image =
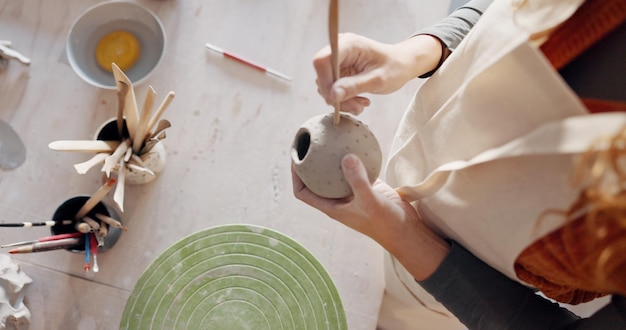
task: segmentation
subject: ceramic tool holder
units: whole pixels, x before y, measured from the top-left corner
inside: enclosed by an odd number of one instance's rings
[[[66,200],[57,208],[51,219],[56,221],[63,220],[72,220],[72,223],[63,225],[60,224],[50,227],[52,235],[71,233],[77,232],[76,228],[76,224],[80,222],[80,219],[74,219],[77,213],[89,198],[89,196],[76,196]],[[86,214],[93,219],[98,219],[96,215],[99,213],[121,222],[119,214],[111,207],[101,201],[95,205],[93,209]],[[122,230],[108,225],[108,232],[104,239],[104,246],[98,247],[98,253],[104,252],[110,249],[115,245],[121,234]],[[81,253],[85,252],[85,245],[84,238],[81,238],[79,243],[75,246],[66,249],[67,251]]]
[[[166,157],[166,151],[163,141],[158,141],[150,149],[143,153],[136,154],[141,160],[147,169],[151,172],[139,170],[131,166],[127,163],[123,170],[125,171],[125,182],[132,185],[144,184],[152,182],[163,169],[165,165]],[[128,138],[128,130],[124,120],[123,131],[123,135],[119,137],[116,119],[114,118],[102,124],[97,130],[93,139],[100,140],[116,140],[121,142],[123,139]],[[119,169],[115,172],[118,172],[123,169]],[[151,142],[147,140],[146,144]]]

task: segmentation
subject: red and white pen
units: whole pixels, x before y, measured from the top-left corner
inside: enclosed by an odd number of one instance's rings
[[[224,49],[208,43],[204,45],[211,50],[221,54],[225,57],[230,59],[241,63],[251,67],[255,69],[275,76],[288,81],[292,81],[292,78],[284,74],[270,68],[265,67],[252,61],[224,50]]]

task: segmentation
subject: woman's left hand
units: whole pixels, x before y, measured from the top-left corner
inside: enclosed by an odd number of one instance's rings
[[[403,263],[413,274],[418,279],[422,279],[429,275],[436,268],[447,253],[449,246],[444,240],[433,232],[422,222],[413,206],[401,198],[399,194],[387,184],[381,180],[377,180],[373,185],[370,184],[365,167],[357,156],[348,153],[343,159],[341,164],[344,177],[352,189],[353,195],[342,199],[330,199],[317,196],[305,186],[292,167],[293,190],[295,197],[345,225],[373,239],[386,249]]]

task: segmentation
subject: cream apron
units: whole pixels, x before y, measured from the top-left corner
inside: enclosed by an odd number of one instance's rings
[[[589,115],[582,104],[537,48],[534,41],[565,20],[579,7],[583,0],[528,0],[521,8],[513,10],[511,0],[496,0],[483,15],[479,22],[440,69],[421,87],[403,118],[395,138],[387,169],[387,181],[416,206],[420,213],[432,227],[444,236],[458,242],[479,258],[510,278],[515,279],[514,261],[525,247],[563,223],[562,217],[555,216],[539,217],[545,210],[566,210],[579,193],[572,185],[572,170],[577,155],[583,152],[599,137],[614,133],[626,124],[626,116],[621,113],[613,113]],[[386,293],[381,309],[380,324],[383,329],[446,329],[463,328],[449,312],[419,286],[397,260],[389,256],[386,262]]]

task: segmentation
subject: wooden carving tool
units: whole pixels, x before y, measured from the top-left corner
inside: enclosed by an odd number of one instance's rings
[[[340,72],[338,58],[338,25],[339,27],[338,18],[338,0],[330,0],[328,21],[329,27],[329,34],[331,53],[331,63],[332,67],[333,81],[339,79]],[[336,102],[334,105],[334,111],[333,124],[338,125],[340,121],[340,103]]]
[[[114,192],[113,201],[118,205],[119,209],[123,212],[124,208],[124,204],[125,180],[126,171],[124,159],[120,159],[119,162],[118,178],[118,183]]]
[[[103,162],[109,155],[108,153],[98,153],[88,160],[84,162],[80,163],[74,165],[74,167],[79,174],[84,174],[90,169],[94,166],[98,164]]]
[[[80,220],[100,202],[112,188],[117,179],[111,178],[102,186],[89,198],[77,213],[75,217],[76,219]]]
[[[109,153],[114,151],[118,146],[120,142],[118,141],[90,140],[60,140],[49,143],[48,147],[53,150],[58,151],[78,152],[101,153]]]
[[[172,91],[170,91],[157,109],[153,116],[151,117],[146,130],[145,134],[147,135],[154,127],[160,119],[162,115],[169,106],[176,94]]]
[[[129,87],[124,81],[117,81],[116,83],[118,90],[117,94],[118,98],[118,107],[117,111],[116,122],[118,133],[120,140],[123,139],[124,114],[124,109]]]
[[[134,138],[138,126],[139,120],[139,113],[137,107],[136,99],[132,83],[128,77],[124,73],[114,62],[112,68],[114,76],[119,91],[123,88],[119,82],[125,83],[128,87],[128,91],[125,98],[124,106],[123,110],[126,120],[126,124],[131,140]]]
[[[131,140],[127,139],[122,142],[114,152],[105,159],[103,169],[102,169],[106,174],[107,177],[109,177],[111,172],[118,163],[119,159],[123,157],[126,151],[130,146],[130,141]]]
[[[134,153],[138,153],[143,144],[150,119],[150,117],[154,104],[156,93],[152,87],[153,86],[149,86],[146,95],[143,106],[139,123],[137,128],[137,132],[133,139],[132,149]]]

